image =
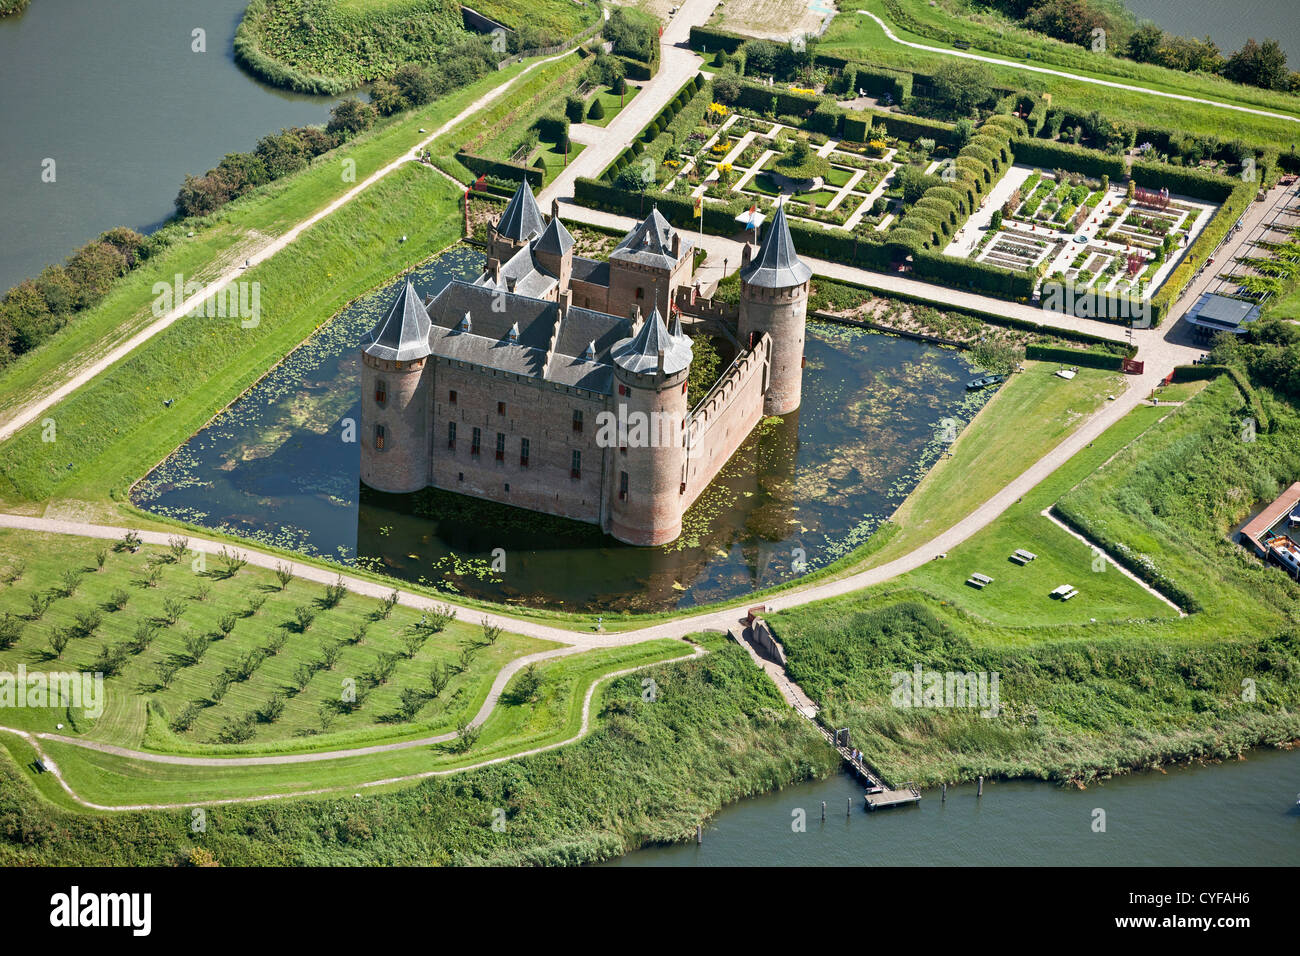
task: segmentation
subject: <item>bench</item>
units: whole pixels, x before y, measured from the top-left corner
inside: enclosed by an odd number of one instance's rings
[[[1018,549],[1011,555],[1011,559],[1019,564],[1024,565],[1031,561],[1035,560],[1037,556],[1033,553],[1023,549]]]
[[[992,583],[993,579],[980,573],[974,573],[967,579],[966,583],[980,589],[984,588],[987,584]]]

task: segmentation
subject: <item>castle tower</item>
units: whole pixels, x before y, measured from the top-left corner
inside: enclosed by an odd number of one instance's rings
[[[799,407],[801,399],[801,383],[807,308],[811,270],[796,254],[783,209],[779,205],[763,242],[751,258],[751,247],[746,243],[740,272],[741,288],[738,325],[741,342],[748,348],[752,338],[766,331],[772,339],[772,353],[764,409],[765,415],[784,415]]]
[[[432,375],[432,367],[428,364],[430,327],[428,314],[409,280],[388,313],[362,340],[361,481],[370,487],[387,492],[412,492],[427,486],[430,455],[425,374]]]
[[[672,227],[656,207],[624,237],[609,256],[610,267],[608,313],[623,315],[634,305],[646,312],[656,308],[663,316],[670,312],[676,288],[689,283],[692,274],[693,244]]]
[[[540,211],[530,187],[525,179],[520,185],[495,226],[488,229],[487,257],[505,263],[523,246],[533,239],[541,235],[545,227]]]
[[[572,252],[575,240],[559,218],[558,201],[552,203],[552,213],[550,222],[533,247],[534,256],[541,266],[557,278],[559,291],[562,292],[568,289],[572,268]]]
[[[692,357],[690,339],[672,335],[656,308],[634,336],[618,341],[612,348],[616,394],[611,408],[618,420],[618,433],[613,438],[612,467],[610,477],[610,533],[620,541],[637,545],[662,545],[680,535],[683,509],[682,487],[685,463],[684,425],[688,412],[687,383]]]

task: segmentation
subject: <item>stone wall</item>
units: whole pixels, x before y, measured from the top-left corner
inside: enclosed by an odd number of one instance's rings
[[[692,414],[687,424],[690,447],[687,467],[685,507],[689,507],[746,439],[763,416],[764,399],[771,349],[771,339],[764,334],[758,340],[754,349],[744,351]]]
[[[606,396],[503,372],[488,370],[436,359],[431,378],[431,484],[438,488],[591,523],[603,523],[609,450],[596,447],[597,414],[606,408]],[[580,478],[571,477],[572,451],[581,453]],[[474,427],[482,431],[479,456],[471,454]],[[525,437],[530,442],[528,467],[521,465],[521,442]],[[456,448],[448,448],[449,422],[456,422]],[[506,436],[503,459],[496,459],[497,434]],[[583,412],[583,431],[574,431],[573,411]],[[455,405],[449,400],[452,389],[458,394]]]

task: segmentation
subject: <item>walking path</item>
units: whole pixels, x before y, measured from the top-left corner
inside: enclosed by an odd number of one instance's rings
[[[1085,76],[1060,70],[951,49],[927,45],[903,40],[896,35],[885,21],[875,14],[865,10],[858,10],[860,14],[867,16],[876,22],[891,41],[910,48],[943,55],[962,58],[1044,74],[1052,75],[1075,81],[1140,93],[1147,95],[1222,108],[1290,122],[1300,122],[1299,117],[1182,94],[1166,92],[1135,85]]]
[[[292,791],[248,797],[229,798],[165,804],[104,805],[87,800],[74,791],[56,764],[41,748],[39,740],[58,740],[89,749],[112,753],[122,750],[93,742],[2,727],[0,731],[12,733],[24,739],[34,750],[47,771],[53,774],[62,788],[76,803],[89,809],[114,812],[181,809],[199,806],[268,802],[274,800],[338,793],[411,782],[473,770],[570,745],[584,738],[591,730],[590,712],[592,699],[598,687],[608,681],[652,666],[680,662],[708,652],[696,646],[692,654],[659,662],[628,668],[603,675],[589,686],[584,696],[579,732],[564,740],[460,767],[429,771],[348,785]],[[126,750],[123,755],[146,760],[159,756]],[[233,764],[234,760],[225,760],[225,765]],[[427,742],[435,741],[439,738],[429,738]]]

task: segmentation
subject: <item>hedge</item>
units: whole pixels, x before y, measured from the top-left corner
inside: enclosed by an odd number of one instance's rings
[[[1035,136],[1042,127],[1045,121],[1047,112],[1046,102],[1040,97],[1035,97],[1033,105],[1029,111],[1026,119],[1027,135],[1031,137]]]
[[[933,138],[939,145],[955,146],[955,125],[922,117],[873,110],[867,111],[851,111],[846,113],[843,124],[843,135],[845,139],[854,142],[865,142],[867,128],[873,125],[882,126],[888,134],[909,141],[921,138]]]
[[[728,53],[733,53],[750,38],[741,35],[705,26],[691,26],[689,33],[688,44],[692,50],[710,52],[724,50]]]
[[[788,114],[805,117],[812,113],[824,102],[834,105],[832,101],[826,100],[814,94],[797,93],[791,90],[745,82],[741,83],[737,102],[739,106],[765,114],[772,111],[774,99],[776,107],[774,114]],[[827,131],[835,134],[838,129]]]
[[[545,177],[544,170],[534,167],[506,161],[492,159],[464,151],[458,151],[455,155],[456,159],[469,170],[477,174],[490,175],[517,181],[526,179],[532,187],[539,188],[543,185]]]
[[[1222,204],[1241,181],[1240,179],[1162,163],[1136,160],[1132,163],[1131,172],[1134,182],[1140,186],[1153,189],[1167,188],[1172,193]]]
[[[1227,234],[1230,228],[1249,207],[1256,195],[1256,183],[1239,181],[1232,192],[1189,248],[1152,299],[1153,321],[1158,326],[1172,305],[1195,276],[1197,271]]]
[[[940,251],[920,249],[913,252],[913,273],[918,277],[953,287],[987,291],[1004,298],[1028,300],[1033,292],[1037,277],[1031,272],[1015,272],[990,265],[944,254]]]
[[[844,89],[855,97],[859,87],[870,96],[879,99],[887,95],[896,103],[903,103],[912,96],[914,81],[914,73],[846,61],[840,70],[850,78]],[[814,59],[819,63],[832,58],[819,56]]]
[[[623,64],[626,78],[641,81],[648,81],[656,75],[659,65],[658,56],[648,63],[637,60],[627,56],[615,54],[615,58]]]
[[[1026,139],[1015,144],[1016,159],[1023,164],[1049,169],[1058,167],[1096,177],[1107,174],[1113,181],[1122,178],[1126,172],[1124,158],[1069,144],[1039,139]]]
[[[1031,344],[1026,346],[1025,357],[1033,360],[1065,363],[1085,367],[1114,371],[1122,370],[1124,360],[1122,356],[1081,351],[1060,347]]]

